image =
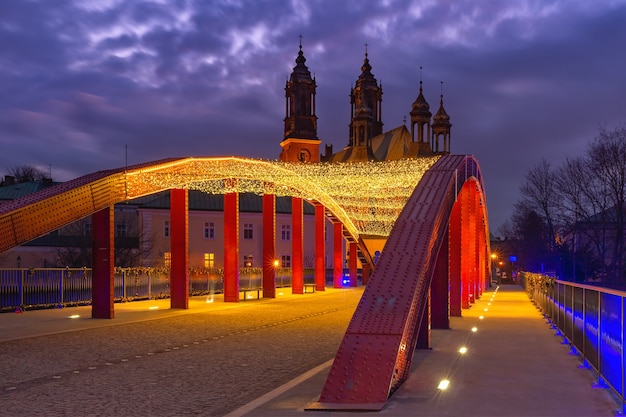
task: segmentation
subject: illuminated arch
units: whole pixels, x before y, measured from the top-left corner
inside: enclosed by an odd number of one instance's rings
[[[438,157],[379,162],[367,162],[350,164],[332,163],[295,163],[231,157],[198,158],[169,159],[113,170],[97,172],[32,194],[0,206],[0,252],[24,243],[118,203],[168,189],[195,189],[214,194],[224,194],[232,192],[247,192],[299,197],[324,206],[328,214],[343,224],[347,237],[357,242],[362,234],[373,234],[386,237],[406,201],[424,173],[437,161]]]

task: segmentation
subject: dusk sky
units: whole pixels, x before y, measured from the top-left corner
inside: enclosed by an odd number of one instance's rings
[[[451,153],[475,155],[485,176],[491,232],[510,218],[526,173],[544,157],[557,168],[568,157],[582,156],[601,125],[613,129],[626,123],[626,0],[300,0],[65,0],[0,0],[0,174],[17,165],[33,165],[52,173],[53,180],[65,181],[91,172],[125,166],[127,146],[129,165],[169,157],[233,155],[277,160],[283,135],[284,84],[294,66],[300,37],[307,65],[317,80],[318,135],[324,144],[332,144],[335,152],[347,145],[350,113],[349,91],[359,75],[367,43],[372,72],[383,87],[382,117],[385,131],[401,125],[418,93],[421,66],[424,92],[433,114],[437,111],[442,88],[445,108],[451,119]]]

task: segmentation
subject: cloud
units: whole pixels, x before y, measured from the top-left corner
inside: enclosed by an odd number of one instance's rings
[[[367,42],[372,71],[383,86],[383,119],[386,130],[401,125],[418,93],[420,76],[433,114],[438,108],[441,93],[452,124],[452,152],[476,155],[484,172],[492,230],[510,216],[526,171],[544,157],[556,166],[567,156],[582,154],[602,123],[612,127],[625,121],[626,93],[623,75],[626,57],[619,53],[626,35],[626,1],[500,0],[390,0],[308,1],[186,0],[162,1],[80,0],[63,2],[4,0],[0,3],[0,142],[0,172],[16,164],[51,165],[56,180],[65,180],[98,170],[123,166],[127,147],[130,163],[187,155],[239,155],[276,159],[283,134],[284,84],[295,63],[300,37],[309,68],[317,79],[318,136],[338,150],[347,144],[350,112],[349,91],[359,75]]]

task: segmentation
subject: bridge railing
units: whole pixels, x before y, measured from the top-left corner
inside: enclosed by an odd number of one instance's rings
[[[614,390],[620,398],[624,412],[625,389],[624,385],[625,377],[626,352],[624,348],[625,339],[626,317],[625,312],[626,292],[606,288],[563,281],[538,274],[523,273],[522,278],[530,298],[544,315],[582,357],[586,366],[590,366],[598,373],[598,384],[607,386]]]
[[[30,309],[85,305],[91,304],[92,290],[91,268],[12,268],[8,269],[0,269],[0,312],[13,311],[17,309]],[[119,302],[150,299],[165,298],[170,297],[169,276],[169,268],[115,268],[114,279],[114,301]],[[190,268],[189,273],[189,295],[201,295],[213,293],[223,293],[223,270],[218,268]],[[262,287],[262,268],[240,268],[240,289],[252,289]],[[278,268],[276,272],[276,287],[291,287],[291,268]],[[305,282],[313,281],[312,270],[305,270]]]

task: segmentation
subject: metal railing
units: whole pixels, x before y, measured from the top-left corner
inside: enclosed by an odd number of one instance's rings
[[[0,269],[0,312],[30,309],[85,305],[91,304],[92,290],[91,268],[14,268],[10,269]],[[114,301],[119,302],[150,299],[165,298],[170,297],[169,270],[165,268],[115,268],[114,279]],[[191,268],[189,272],[189,295],[201,295],[215,293],[223,293],[223,270],[216,268]],[[262,268],[240,268],[240,289],[254,289],[262,287]],[[276,287],[291,287],[291,268],[279,268],[276,272]],[[305,270],[305,283],[312,279],[312,270]]]
[[[583,365],[592,367],[598,375],[598,386],[609,386],[621,400],[621,412],[624,413],[625,387],[625,366],[626,362],[624,346],[626,336],[624,332],[626,323],[625,308],[626,292],[600,287],[569,282],[537,274],[523,273],[522,281],[531,299],[558,332],[565,337],[573,349],[583,357]]]

